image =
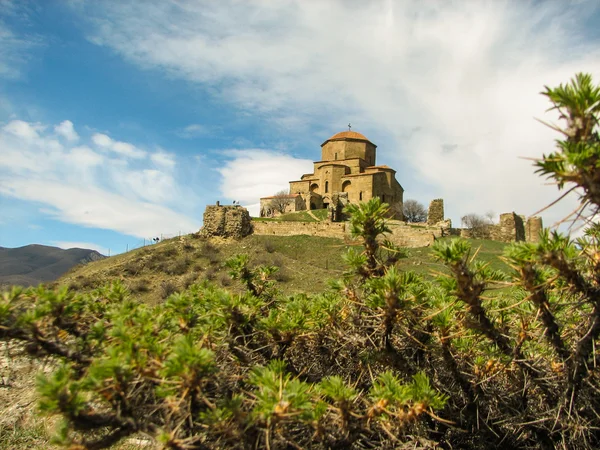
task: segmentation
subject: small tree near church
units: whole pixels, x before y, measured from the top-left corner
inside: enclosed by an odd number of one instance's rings
[[[288,206],[293,200],[293,199],[285,190],[281,190],[275,194],[269,203],[270,209],[278,213],[285,213]]]

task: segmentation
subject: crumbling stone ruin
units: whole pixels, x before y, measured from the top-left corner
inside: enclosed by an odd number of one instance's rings
[[[542,218],[540,217],[533,216],[528,218],[525,224],[525,240],[528,242],[539,242],[540,238],[540,233],[543,228]]]
[[[484,226],[479,230],[460,229],[458,234],[463,237],[468,238],[481,238],[504,242],[518,242],[522,241],[533,242],[539,242],[539,234],[543,227],[542,218],[533,216],[527,219],[513,212],[509,213],[505,213],[500,215],[498,224],[489,224]]]
[[[427,220],[427,224],[434,225],[440,222],[444,221],[444,204],[443,199],[435,199],[430,202],[428,211]]]
[[[199,233],[201,237],[208,237],[219,236],[219,237],[240,239],[248,235],[252,234],[252,224],[250,215],[247,209],[239,205],[220,205],[218,201],[216,205],[208,205],[205,210],[203,218],[204,223]]]

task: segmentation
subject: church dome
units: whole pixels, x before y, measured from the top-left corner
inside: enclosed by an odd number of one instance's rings
[[[354,131],[344,131],[336,134],[331,137],[324,142],[321,146],[325,145],[327,142],[337,140],[356,140],[365,141],[370,143],[374,145],[371,141],[362,134]]]

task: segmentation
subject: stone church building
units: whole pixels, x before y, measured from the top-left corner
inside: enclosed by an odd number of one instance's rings
[[[393,206],[392,210],[393,218],[402,219],[403,188],[395,178],[396,171],[385,165],[376,165],[376,145],[359,132],[345,131],[336,134],[325,141],[321,146],[321,160],[314,162],[314,172],[302,175],[299,181],[290,181],[289,195],[283,196],[265,197],[260,199],[261,217],[274,215],[284,209],[288,212],[329,208],[333,219],[337,218],[346,203],[356,203],[378,197],[384,202]]]

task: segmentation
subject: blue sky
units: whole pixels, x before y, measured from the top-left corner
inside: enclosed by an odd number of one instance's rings
[[[556,198],[556,189],[534,175],[529,159],[551,151],[555,135],[533,118],[553,119],[540,92],[544,86],[566,82],[576,71],[590,72],[600,83],[600,12],[596,1],[485,2],[349,1],[108,1],[0,1],[0,246],[11,247],[37,243],[66,247],[81,246],[119,253],[154,236],[193,232],[200,227],[205,204],[238,200],[256,214],[259,197],[277,192],[312,168],[311,162],[320,158],[320,143],[350,123],[378,145],[378,162],[395,168],[406,197],[428,203],[432,198],[444,197],[448,216],[458,225],[463,214],[514,211],[528,216]],[[548,226],[575,208],[575,197],[542,214]]]

